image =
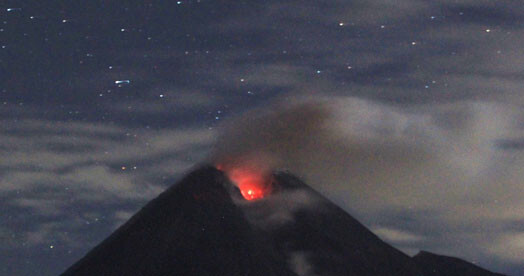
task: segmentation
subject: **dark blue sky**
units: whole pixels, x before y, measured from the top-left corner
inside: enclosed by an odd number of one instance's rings
[[[467,190],[466,196],[432,195],[446,197],[432,206],[406,200],[392,201],[388,208],[372,202],[368,209],[337,196],[330,197],[355,215],[380,236],[409,253],[422,249],[461,257],[493,270],[521,276],[524,269],[524,198],[522,177],[524,126],[522,86],[524,81],[524,6],[516,1],[416,1],[363,0],[359,1],[237,1],[186,0],[182,1],[3,1],[0,9],[0,275],[56,275],[68,267],[193,165],[203,160],[212,146],[220,122],[254,108],[263,108],[276,101],[293,100],[304,96],[328,99],[363,99],[369,110],[379,110],[362,120],[371,125],[390,120],[397,127],[404,117],[374,116],[386,109],[424,119],[426,115],[434,119],[427,129],[442,128],[438,137],[459,133],[453,141],[472,146],[456,157],[444,159],[474,167],[474,180],[438,188],[454,195]],[[496,181],[481,181],[485,176],[499,175]],[[474,115],[463,115],[466,105]],[[393,190],[413,189],[411,184]],[[435,167],[423,167],[430,175]]]

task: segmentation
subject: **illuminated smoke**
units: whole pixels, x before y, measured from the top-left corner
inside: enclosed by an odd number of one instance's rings
[[[287,169],[303,179],[314,188],[344,208],[358,215],[360,210],[371,212],[391,206],[410,206],[420,208],[431,208],[460,201],[468,190],[467,186],[485,179],[497,154],[493,146],[494,141],[506,134],[512,117],[507,115],[508,108],[499,108],[496,104],[474,103],[463,103],[435,106],[413,109],[396,107],[354,98],[334,98],[292,102],[286,101],[250,111],[223,124],[210,160],[233,178],[235,173],[246,174],[264,194],[270,190],[268,177],[274,169]],[[237,180],[237,185],[244,191],[241,183]]]
[[[396,107],[348,97],[335,98],[292,102],[286,101],[250,111],[228,121],[222,126],[210,161],[228,174],[239,187],[243,178],[234,176],[239,172],[242,177],[247,171],[248,179],[257,179],[255,187],[262,187],[263,195],[271,191],[269,175],[275,170],[286,169],[370,227],[387,225],[393,214],[401,213],[421,225],[444,225],[453,229],[463,226],[495,230],[486,236],[494,238],[478,245],[479,252],[486,248],[493,248],[494,253],[511,258],[521,255],[521,248],[511,247],[519,238],[512,233],[498,239],[500,221],[519,220],[524,216],[523,208],[511,208],[507,206],[523,206],[522,180],[524,176],[524,156],[521,150],[500,150],[496,144],[509,141],[521,141],[524,136],[524,111],[519,104],[491,102],[472,102]],[[322,206],[304,190],[275,193],[263,200],[235,201],[242,206],[248,220],[255,225],[264,229],[275,229],[295,220],[294,214],[302,209],[317,210]],[[297,271],[309,272],[307,259],[289,252],[288,262]],[[461,246],[471,244],[469,239],[460,240],[465,234],[461,232],[450,237]],[[402,225],[399,230],[412,231]],[[423,240],[417,243],[428,244]]]
[[[249,112],[223,126],[212,157],[212,161],[220,169],[226,172],[230,178],[240,189],[246,199],[260,198],[271,191],[270,180],[273,170],[286,166],[286,156],[290,156],[298,148],[305,147],[309,137],[321,132],[328,114],[320,102],[314,103],[305,103],[289,106],[274,106],[270,109],[266,110],[257,109]]]

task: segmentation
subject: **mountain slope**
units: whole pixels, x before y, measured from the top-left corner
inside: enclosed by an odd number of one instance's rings
[[[294,221],[270,233],[275,238],[275,244],[281,245],[281,249],[290,252],[303,252],[307,255],[315,274],[320,275],[418,275],[422,274],[416,264],[410,257],[384,242],[360,223],[340,208],[322,196],[291,174],[279,173],[274,176],[277,187],[286,190],[301,190],[315,201],[314,207],[301,209],[294,213]]]
[[[241,212],[233,203],[223,184],[226,180],[221,172],[211,167],[204,167],[193,172],[153,200],[104,241],[66,271],[63,275],[295,275],[286,268],[285,263],[272,254],[265,253],[251,236],[252,229]]]
[[[488,271],[463,260],[453,257],[442,256],[423,251],[412,258],[383,241],[350,215],[291,174],[283,172],[275,174],[275,187],[281,191],[300,190],[307,192],[316,202],[314,209],[302,209],[294,214],[294,222],[270,234],[276,239],[275,244],[285,244],[286,250],[306,252],[316,275],[402,275],[447,276],[498,276],[503,275]]]
[[[465,276],[469,275],[476,276],[502,276],[503,274],[494,273],[479,267],[475,265],[465,261],[458,258],[439,255],[424,251],[421,251],[417,254],[413,258],[419,265],[424,271],[424,275],[431,276],[437,276],[441,275],[452,276]]]
[[[311,276],[316,275],[372,275],[425,276],[442,275],[498,275],[456,258],[448,257],[422,252],[412,258],[386,243],[347,213],[291,174],[282,172],[273,174],[272,194],[260,200],[246,201],[238,190],[222,172],[210,166],[205,166],[192,172],[153,200],[105,240],[67,270],[63,275],[244,275],[252,276],[279,275]]]

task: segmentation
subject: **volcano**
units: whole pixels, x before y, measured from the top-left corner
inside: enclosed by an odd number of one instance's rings
[[[386,243],[351,216],[308,186],[298,178],[286,172],[275,173],[272,179],[271,190],[262,197],[251,198],[235,186],[225,173],[211,166],[203,166],[189,174],[150,202],[111,235],[61,275],[296,275],[428,275],[500,275],[482,269],[462,260],[423,252],[412,258]],[[298,208],[293,198],[298,195],[314,203],[314,208]],[[459,274],[447,273],[456,269],[462,269]]]

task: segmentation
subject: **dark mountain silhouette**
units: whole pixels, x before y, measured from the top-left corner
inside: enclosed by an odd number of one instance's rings
[[[360,223],[340,208],[322,196],[297,178],[287,173],[279,173],[275,175],[276,184],[284,190],[301,189],[316,201],[313,211],[307,208],[295,213],[294,222],[287,224],[271,233],[275,240],[275,244],[280,245],[281,251],[288,252],[297,251],[306,253],[311,264],[314,275],[422,275],[415,262],[407,255],[384,242]]]
[[[222,172],[208,165],[194,171],[150,202],[127,222],[75,264],[62,275],[377,275],[428,275],[497,275],[456,258],[445,257],[423,252],[412,258],[384,242],[344,211],[289,173],[280,172],[274,175],[273,194],[259,201],[244,203],[240,193]],[[288,222],[272,227],[263,227],[253,222],[252,211],[273,210],[271,196],[281,194],[285,204],[285,193],[300,191],[315,201],[314,208],[299,208],[292,211],[293,218]]]
[[[424,251],[421,251],[417,254],[413,258],[417,263],[423,269],[424,275],[431,276],[441,276],[439,275],[454,276],[473,275],[482,276],[493,276],[497,275],[500,276],[504,274],[494,273],[484,269],[465,261],[458,258],[446,256],[439,255]]]
[[[227,181],[221,172],[211,167],[205,167],[191,173],[179,182],[150,202],[127,222],[75,264],[62,275],[227,275],[294,275],[287,267],[283,258],[265,251],[251,235],[253,231],[239,208],[234,205],[223,184]]]

